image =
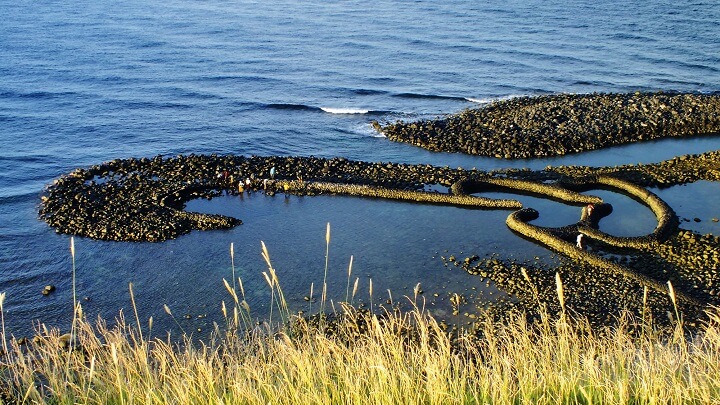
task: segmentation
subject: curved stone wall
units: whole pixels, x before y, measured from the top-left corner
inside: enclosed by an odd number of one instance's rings
[[[604,175],[598,176],[595,180],[595,184],[602,185],[617,189],[635,198],[651,209],[658,221],[656,228],[650,234],[636,237],[619,237],[610,235],[588,226],[584,225],[579,227],[579,231],[594,239],[599,240],[612,246],[637,249],[648,248],[666,239],[672,233],[676,231],[679,222],[673,209],[666,203],[656,195],[643,187],[637,186],[629,182],[621,180],[611,176]],[[593,182],[586,182],[587,186]]]
[[[595,196],[581,194],[573,191],[561,186],[557,183],[548,184],[543,182],[530,181],[505,177],[493,177],[487,176],[479,179],[473,179],[465,178],[453,184],[451,188],[452,193],[457,195],[470,194],[497,189],[524,194],[531,194],[550,198],[556,200],[579,205],[586,204],[601,204],[603,200]]]
[[[687,168],[691,175],[675,174],[674,181],[688,181],[703,178],[712,180],[718,173],[718,152],[709,153],[652,165],[591,170],[580,167],[547,168],[543,171],[511,170],[487,172],[420,165],[357,162],[339,159],[285,157],[201,156],[193,155],[164,158],[116,160],[69,173],[48,186],[40,208],[40,217],[59,232],[106,240],[129,241],[160,241],[175,238],[192,230],[227,229],[242,223],[240,219],[184,211],[186,202],[196,198],[211,198],[223,193],[239,193],[241,183],[243,192],[288,193],[303,195],[326,193],[491,209],[519,210],[522,204],[512,199],[498,200],[468,195],[490,189],[498,189],[520,194],[532,194],[579,205],[595,204],[591,215],[584,207],[580,222],[561,228],[542,228],[527,223],[532,217],[532,211],[523,210],[510,214],[506,224],[513,230],[576,261],[611,271],[666,294],[663,272],[652,270],[639,272],[576,247],[572,241],[579,232],[594,240],[610,246],[652,252],[658,244],[667,257],[683,253],[674,248],[664,248],[666,238],[678,239],[678,219],[670,207],[653,193],[631,180],[641,173],[646,184],[654,184],[658,171],[669,172],[667,168]],[[631,196],[649,207],[659,220],[652,234],[636,237],[614,237],[596,229],[599,219],[613,211],[597,197],[577,192],[599,187],[614,189]],[[714,298],[717,274],[702,270],[711,278],[702,282],[701,290]],[[451,189],[451,193],[424,190],[433,185],[442,185]],[[678,292],[681,300],[694,305],[699,304],[693,297]],[[704,250],[699,256],[716,257],[716,250]],[[703,265],[708,260],[692,259]],[[686,263],[671,258],[668,262]],[[684,279],[691,279],[692,275],[683,275]]]
[[[525,237],[538,242],[563,255],[573,260],[586,263],[592,266],[601,268],[624,276],[650,288],[662,294],[668,294],[668,286],[651,278],[611,261],[591,252],[578,248],[574,243],[568,242],[559,236],[551,229],[541,227],[526,223],[537,218],[539,214],[535,209],[527,208],[511,213],[507,218],[506,223],[509,228]],[[687,304],[697,306],[703,306],[699,301],[676,290],[675,296]],[[584,233],[585,229],[581,228],[580,232]]]
[[[322,182],[308,182],[296,180],[268,181],[267,186],[280,191],[304,194],[327,193],[354,196],[377,198],[459,206],[493,209],[517,209],[522,207],[520,202],[513,200],[484,198],[467,195],[457,195],[434,192],[429,192],[409,190],[399,190],[375,186],[352,184],[345,184]]]

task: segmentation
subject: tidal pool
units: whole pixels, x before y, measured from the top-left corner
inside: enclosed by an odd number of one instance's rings
[[[456,263],[470,256],[492,256],[524,262],[540,261],[549,264],[558,260],[553,253],[511,232],[505,225],[508,210],[485,210],[340,196],[303,197],[256,193],[239,196],[229,195],[209,200],[192,200],[185,208],[190,211],[228,215],[243,219],[244,224],[230,231],[197,232],[168,243],[178,243],[187,238],[195,253],[204,257],[204,262],[216,279],[206,278],[191,284],[206,293],[189,292],[195,299],[167,300],[192,312],[192,302],[201,302],[208,307],[228,297],[220,283],[222,277],[230,279],[229,243],[234,243],[236,274],[242,277],[248,301],[259,317],[269,315],[270,290],[262,275],[267,269],[260,255],[260,239],[266,244],[291,310],[317,311],[325,269],[326,227],[330,222],[331,231],[328,273],[328,298],[336,302],[345,300],[376,305],[390,300],[405,302],[415,299],[414,291],[418,283],[423,292],[417,299],[437,315],[450,317],[449,297],[456,292],[468,299],[461,312],[474,312],[477,308],[507,295],[494,286],[464,272]],[[597,195],[613,205],[614,212],[600,222],[602,231],[621,236],[638,236],[651,232],[657,224],[653,213],[645,206],[625,195],[605,190],[591,190],[586,193]],[[559,227],[579,221],[581,208],[538,197],[501,192],[477,193],[489,198],[515,198],[540,212],[540,217],[532,223],[540,226]],[[213,235],[214,245],[225,240],[224,252],[215,258],[202,249],[211,249],[200,240],[204,234]],[[352,292],[356,279],[359,287],[353,299]],[[348,269],[353,256],[352,272],[348,279]],[[308,303],[312,287],[314,304]],[[372,279],[372,298],[369,292]]]
[[[449,296],[455,293],[465,295],[467,302],[460,311],[472,313],[477,307],[507,296],[492,285],[471,276],[450,261],[451,255],[459,260],[475,255],[531,262],[555,263],[557,255],[515,234],[506,227],[505,220],[510,211],[482,210],[353,197],[329,196],[304,197],[277,195],[273,197],[257,194],[190,201],[186,210],[231,215],[243,220],[245,224],[228,231],[195,232],[160,243],[107,242],[76,237],[78,295],[88,316],[113,320],[121,309],[126,316],[132,312],[127,284],[133,283],[140,317],[146,328],[149,317],[154,319],[154,333],[181,332],[162,307],[167,304],[182,327],[196,336],[207,333],[215,321],[222,327],[221,301],[231,301],[221,279],[232,280],[229,246],[234,243],[236,275],[241,277],[254,319],[268,319],[271,292],[261,273],[268,270],[261,256],[260,240],[266,243],[291,310],[317,311],[325,266],[325,232],[327,223],[332,224],[328,276],[328,297],[336,303],[348,298],[348,264],[353,255],[350,293],[357,278],[359,287],[353,303],[382,304],[391,296],[396,303],[414,297],[414,288],[419,284],[423,292],[417,301],[444,319],[450,312]],[[21,211],[34,226],[12,229],[16,233],[46,240],[47,248],[38,252],[25,245],[5,257],[22,256],[9,267],[7,293],[6,321],[15,335],[32,335],[32,321],[63,327],[72,316],[71,264],[68,249],[68,236],[55,234],[31,216],[37,213],[33,202],[24,202]],[[701,182],[654,191],[674,208],[681,219],[681,227],[702,233],[720,233],[720,224],[711,220],[720,216],[714,202],[720,198],[720,189],[715,182]],[[534,169],[550,164],[598,164],[600,156],[612,163],[614,154],[645,150],[617,164],[632,161],[654,161],[662,150],[671,155],[690,151],[679,146],[710,148],[718,143],[718,137],[685,140],[669,140],[598,151],[571,158],[531,161]],[[615,211],[599,223],[602,231],[621,237],[648,234],[657,224],[651,211],[628,196],[605,190],[590,190],[612,204]],[[514,198],[541,212],[533,224],[556,227],[577,222],[581,208],[536,197],[506,193],[482,193],[485,197]],[[46,298],[39,293],[46,284],[57,285],[57,291]],[[523,162],[495,162],[507,166],[524,166]],[[306,301],[312,287],[315,303]],[[369,293],[371,279],[373,284],[373,297]]]

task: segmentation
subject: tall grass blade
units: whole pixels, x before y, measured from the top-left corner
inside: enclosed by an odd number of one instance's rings
[[[115,342],[111,342],[110,347],[111,345],[111,353],[113,362],[115,366],[116,382],[120,397],[121,404],[125,403],[123,392],[123,387],[124,385],[121,378],[120,374],[119,359],[117,350],[117,346]]]
[[[6,338],[5,322],[4,317],[4,303],[6,295],[6,292],[2,292],[1,294],[0,292],[0,320],[2,324],[2,338],[3,352],[5,355],[9,355]]]
[[[77,306],[76,283],[76,261],[75,250],[74,237],[71,236],[70,241],[70,249],[72,261],[72,283],[73,305],[73,320],[71,328],[71,336],[73,336],[75,331],[77,314]]]
[[[641,315],[642,329],[644,333],[645,331],[647,323],[648,325],[648,320],[646,320],[647,306],[648,291],[648,287],[644,285],[643,290],[643,296],[642,311]]]
[[[328,222],[326,226],[326,246],[325,265],[323,281],[323,286],[321,302],[321,306],[320,313],[324,312],[325,308],[325,303],[327,296],[327,277],[329,261],[329,256],[330,234],[330,223]]]
[[[565,312],[565,308],[564,291],[562,281],[559,273],[556,272],[555,276],[556,280],[556,288],[558,297],[562,311]]]
[[[245,298],[245,292],[242,280],[241,278],[238,278],[238,282],[240,287],[241,294],[244,301]]]
[[[70,356],[69,354],[73,348],[73,341],[76,333],[77,317],[78,310],[77,306],[76,283],[76,260],[74,238],[75,237],[71,236],[70,241],[70,250],[72,262],[72,284],[73,306],[73,318],[71,323],[70,338],[68,346],[68,354],[66,363],[65,376],[66,380],[69,379]]]
[[[345,301],[348,302],[349,298],[349,290],[350,282],[352,271],[353,260],[353,256],[351,255],[348,269],[347,280],[346,293],[346,297]]]
[[[229,283],[223,277],[223,282],[226,289],[232,297],[235,303],[235,305],[239,305],[239,300],[234,289],[230,287]]]
[[[264,242],[265,241],[261,241],[262,253],[261,253],[264,260],[265,260],[268,267],[272,267],[270,258],[269,253]]]
[[[184,336],[187,336],[187,334],[184,329],[179,323],[171,311],[168,305],[166,304],[164,304],[164,309],[167,314],[172,318],[174,322],[179,328],[182,332]]]
[[[311,282],[310,292],[309,299],[309,312],[311,316],[312,314],[312,305],[314,290],[314,282]]]
[[[273,303],[277,305],[282,321],[284,321],[289,318],[289,309],[277,276],[276,272],[272,265],[267,247],[266,246],[263,241],[261,241],[262,255],[268,266],[269,276],[265,271],[263,274],[271,289],[271,312]],[[275,302],[275,291],[277,291],[278,300]]]
[[[231,242],[230,246],[231,266],[232,274],[233,286],[233,290],[236,290],[235,278],[235,274],[234,255],[234,243]]]
[[[373,309],[373,286],[372,279],[370,279],[369,282],[369,287],[370,305],[370,310],[372,313]]]
[[[523,277],[527,282],[528,284],[532,284],[532,283],[527,272],[525,267],[521,267],[520,269]]]
[[[133,288],[133,284],[129,282],[129,291],[132,305],[140,337],[140,341],[143,341],[143,337],[141,324],[140,322],[136,304],[134,294]]]
[[[269,307],[270,311],[269,316],[269,322],[272,326],[273,305],[274,301],[274,294],[275,290],[271,279],[268,275],[267,272],[262,272],[262,274],[266,281],[270,287],[271,291],[271,298]],[[263,243],[263,247],[264,249],[264,245]]]
[[[667,285],[668,285],[669,295],[673,305],[677,321],[680,322],[681,318],[680,320],[679,310],[677,305],[676,296],[674,289],[671,282],[669,281],[668,280]]]
[[[357,292],[359,285],[359,277],[356,277],[356,279],[354,283],[353,290],[351,298],[351,305],[354,301],[354,298]]]

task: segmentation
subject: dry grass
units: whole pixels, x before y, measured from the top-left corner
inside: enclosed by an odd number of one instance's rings
[[[5,350],[0,359],[0,399],[21,403],[102,404],[230,404],[288,404],[311,403],[333,404],[562,403],[604,404],[649,403],[720,403],[720,312],[714,308],[708,315],[708,320],[693,337],[688,337],[679,321],[672,333],[657,333],[647,321],[623,318],[615,328],[594,332],[580,319],[571,319],[565,312],[554,318],[545,315],[537,324],[528,324],[523,316],[500,322],[482,319],[478,333],[471,335],[447,334],[433,318],[417,307],[409,312],[372,314],[343,305],[336,322],[310,322],[290,315],[266,247],[262,247],[268,267],[267,277],[283,327],[271,328],[269,324],[251,329],[248,306],[241,294],[228,282],[224,283],[234,302],[232,315],[225,309],[226,324],[208,341],[166,341],[143,334],[137,313],[133,313],[136,325],[129,325],[121,313],[112,329],[101,319],[92,322],[81,316],[74,321],[73,336],[41,325],[36,338],[25,346],[2,335]],[[559,300],[563,297],[562,279],[556,278]]]
[[[707,404],[720,402],[720,317],[716,311],[695,339],[689,339],[679,332],[665,342],[652,334],[637,337],[621,326],[599,336],[561,319],[546,319],[536,325],[527,325],[521,317],[504,326],[485,321],[482,339],[464,339],[454,343],[438,324],[419,310],[380,317],[347,309],[351,313],[341,326],[350,330],[360,317],[366,329],[351,340],[331,336],[298,320],[292,330],[271,333],[266,329],[254,330],[240,338],[231,333],[210,342],[142,340],[138,329],[126,324],[121,316],[117,327],[107,328],[101,319],[93,325],[82,319],[77,322],[77,341],[71,342],[57,331],[39,330],[43,338],[23,347],[12,341],[3,360],[2,372],[7,398],[29,403],[246,403],[251,404],[282,403],[373,403],[377,404],[416,403],[690,403]]]

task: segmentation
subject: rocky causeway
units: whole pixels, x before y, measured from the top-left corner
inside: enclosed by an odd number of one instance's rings
[[[271,195],[278,193],[301,195],[332,194],[462,206],[472,209],[508,209],[507,226],[519,235],[558,253],[564,262],[551,268],[541,263],[517,263],[503,258],[474,256],[454,261],[453,265],[497,285],[517,299],[504,303],[503,311],[515,306],[531,314],[541,305],[559,312],[555,273],[564,281],[565,309],[587,316],[592,324],[608,325],[625,309],[660,321],[680,312],[690,325],[700,321],[707,306],[720,304],[720,238],[682,229],[674,210],[648,188],[673,186],[703,180],[720,181],[720,150],[697,155],[688,155],[653,164],[610,167],[560,166],[537,171],[510,169],[490,172],[457,168],[308,157],[205,155],[118,159],[67,173],[48,186],[42,198],[39,217],[61,233],[115,241],[154,242],[175,238],[194,230],[228,229],[241,224],[242,219],[184,211],[186,202],[196,198],[211,198],[222,193],[262,192]],[[439,149],[485,154],[491,147],[512,158],[555,155],[668,136],[706,135],[720,129],[720,99],[716,96],[651,94],[622,95],[563,95],[516,99],[494,103],[482,110],[468,111],[441,120],[409,124],[391,124],[380,129],[392,139],[392,133],[425,134],[421,144],[432,139],[446,139]],[[616,237],[602,232],[597,225],[604,216],[612,214],[612,207],[591,193],[595,189],[607,189],[630,196],[653,211],[658,223],[652,233],[635,237]],[[540,213],[512,199],[497,200],[480,196],[486,190],[536,195],[584,208],[577,223],[558,228],[544,228],[531,223]],[[582,233],[592,245],[592,251],[578,248],[574,240]],[[492,134],[487,143],[466,140],[468,134]],[[496,130],[502,125],[513,134]]]

